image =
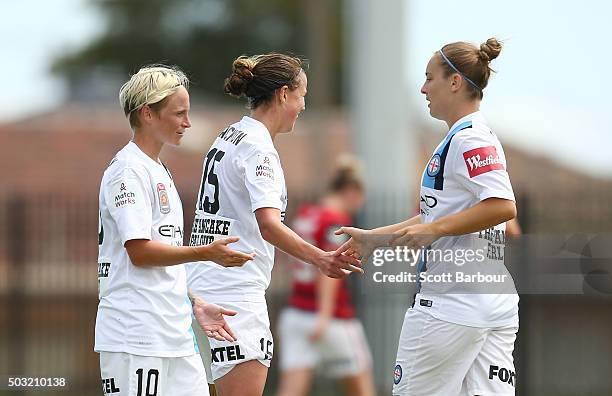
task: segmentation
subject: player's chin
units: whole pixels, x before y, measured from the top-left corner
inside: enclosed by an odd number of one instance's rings
[[[434,108],[430,107],[432,106],[430,104],[429,109],[430,116],[436,119],[440,119],[438,114],[437,113]]]
[[[174,146],[179,146],[184,136],[184,132],[177,132],[174,136],[170,144]]]
[[[289,130],[288,128],[288,132],[292,132],[294,130],[298,117],[297,115],[293,120],[291,124]]]

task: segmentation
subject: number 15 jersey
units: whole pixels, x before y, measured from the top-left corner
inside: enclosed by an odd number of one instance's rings
[[[237,235],[241,240],[229,246],[239,251],[256,253],[255,259],[240,267],[226,268],[211,262],[197,262],[187,264],[188,284],[192,292],[214,302],[235,301],[247,301],[260,302],[265,301],[265,292],[270,282],[274,258],[274,246],[262,238],[254,212],[259,208],[279,208],[283,221],[287,203],[287,192],[281,163],[270,134],[264,124],[245,115],[242,120],[230,126],[219,134],[204,160],[202,179],[196,205],[196,213],[190,238],[190,246],[206,245],[215,240]]]

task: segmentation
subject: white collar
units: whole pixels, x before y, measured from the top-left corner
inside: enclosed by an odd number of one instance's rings
[[[270,143],[269,144],[273,145],[273,143],[271,135],[265,124],[249,116],[244,115],[241,121],[241,122],[253,127],[254,130],[257,130],[264,135],[264,140],[265,140]]]
[[[449,130],[449,133],[455,129],[458,126],[463,123],[467,121],[486,123],[486,121],[481,111],[480,110],[475,112],[474,112],[467,115],[461,118],[455,122]]]

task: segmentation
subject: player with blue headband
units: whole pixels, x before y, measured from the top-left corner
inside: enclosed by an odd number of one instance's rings
[[[337,233],[348,233],[352,238],[339,249],[344,254],[365,259],[378,247],[403,246],[424,252],[417,266],[417,290],[412,307],[407,310],[401,332],[393,374],[393,396],[462,395],[514,395],[517,379],[512,354],[518,328],[518,297],[512,278],[504,264],[506,222],[516,216],[515,198],[508,174],[505,155],[501,144],[480,110],[481,100],[491,72],[489,65],[501,52],[501,44],[492,37],[478,47],[465,42],[447,44],[433,54],[427,65],[421,93],[425,96],[432,117],[444,122],[448,128],[445,136],[432,153],[422,172],[420,192],[420,215],[398,223],[369,230],[343,227]]]

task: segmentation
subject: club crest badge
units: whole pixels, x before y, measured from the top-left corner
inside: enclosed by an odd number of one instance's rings
[[[439,173],[441,166],[441,158],[439,154],[435,154],[431,159],[427,167],[427,172],[428,176],[433,177],[435,177]]]
[[[165,185],[162,183],[158,183],[157,186],[157,190],[159,201],[160,212],[163,214],[167,214],[171,211],[168,193],[167,193]]]
[[[402,378],[402,367],[398,364],[397,364],[394,369],[394,384],[397,385],[398,385]]]

